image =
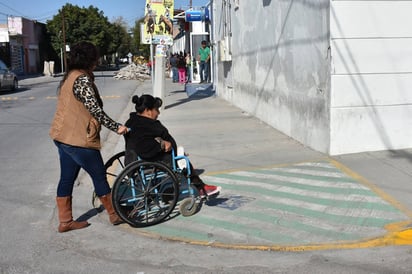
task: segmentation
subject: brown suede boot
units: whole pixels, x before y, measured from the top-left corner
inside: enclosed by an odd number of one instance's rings
[[[110,222],[114,225],[118,225],[125,222],[117,215],[117,214],[114,209],[112,203],[112,195],[110,192],[109,194],[99,197],[100,200],[107,212],[108,213]]]
[[[71,196],[67,196],[65,197],[56,197],[56,201],[58,210],[59,221],[60,223],[58,227],[58,232],[63,233],[61,232],[66,232],[71,230],[80,229],[84,228],[90,225],[87,221],[83,221],[77,222],[78,221],[73,221],[72,214],[72,198]]]

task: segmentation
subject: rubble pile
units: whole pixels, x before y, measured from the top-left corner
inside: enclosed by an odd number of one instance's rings
[[[126,80],[138,80],[143,81],[151,78],[150,73],[150,71],[146,64],[137,64],[132,63],[116,72],[114,77],[115,79]]]

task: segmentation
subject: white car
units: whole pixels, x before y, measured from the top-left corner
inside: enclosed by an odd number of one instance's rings
[[[3,90],[9,90],[13,91],[17,89],[18,87],[18,80],[16,74],[9,70],[8,68],[3,61],[0,60],[0,89]]]

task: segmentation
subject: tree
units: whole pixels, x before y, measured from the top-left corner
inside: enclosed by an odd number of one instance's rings
[[[133,36],[132,41],[133,48],[135,49],[134,53],[137,54],[144,56],[148,60],[150,56],[150,45],[144,44],[141,43],[141,29],[140,27],[143,22],[144,24],[144,17],[140,19],[135,21],[135,25],[132,29]]]
[[[118,57],[122,57],[127,56],[128,53],[131,52],[133,47],[132,44],[131,36],[129,34],[127,30],[127,24],[123,19],[122,17],[118,17],[112,24],[111,31],[112,35],[112,39],[111,44],[109,48],[109,53],[117,53]]]
[[[80,41],[88,41],[94,43],[98,48],[101,55],[109,53],[115,47],[113,44],[113,26],[99,9],[93,6],[89,6],[88,8],[82,8],[68,3],[59,10],[59,12],[51,20],[47,21],[47,29],[50,34],[51,39],[54,50],[59,53],[61,47],[63,49],[63,35],[65,35],[66,44],[70,45]],[[63,31],[63,21],[64,23],[64,34]]]

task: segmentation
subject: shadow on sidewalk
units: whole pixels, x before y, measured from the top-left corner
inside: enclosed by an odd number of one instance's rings
[[[167,109],[175,107],[189,102],[194,101],[201,100],[210,97],[215,96],[215,93],[209,92],[201,93],[203,92],[198,92],[186,98],[177,100],[176,102],[165,106],[164,108]],[[171,94],[184,93],[187,91],[183,90],[177,90],[179,91],[173,91],[169,93]]]

